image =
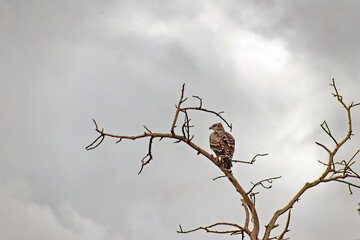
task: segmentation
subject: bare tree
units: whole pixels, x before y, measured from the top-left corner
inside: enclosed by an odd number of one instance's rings
[[[280,176],[264,179],[256,183],[248,190],[245,190],[232,173],[225,168],[223,163],[214,156],[193,142],[193,136],[190,129],[194,127],[190,122],[189,112],[194,111],[201,111],[209,114],[213,114],[220,118],[231,130],[233,125],[228,123],[222,116],[222,112],[218,112],[203,108],[202,98],[196,96],[192,96],[200,101],[198,106],[183,107],[186,98],[184,98],[185,84],[182,87],[180,99],[176,107],[175,115],[169,132],[163,133],[153,132],[144,125],[145,132],[139,135],[131,136],[117,135],[105,132],[104,129],[99,128],[97,122],[93,119],[95,125],[95,129],[100,135],[85,149],[90,150],[96,148],[102,143],[105,137],[109,137],[118,139],[117,143],[124,139],[130,139],[134,140],[142,138],[148,138],[149,142],[147,154],[141,160],[140,174],[145,166],[153,160],[152,149],[152,143],[155,138],[161,140],[164,138],[174,139],[176,143],[183,142],[193,149],[199,155],[203,156],[213,163],[222,171],[224,175],[219,177],[226,177],[241,196],[242,206],[246,220],[241,224],[225,222],[218,222],[211,225],[198,227],[190,230],[184,230],[180,224],[178,233],[188,233],[201,230],[211,233],[236,235],[241,234],[243,240],[246,235],[252,240],[256,240],[285,239],[285,234],[291,230],[289,229],[291,214],[291,210],[294,205],[305,192],[319,184],[331,182],[339,182],[347,186],[351,195],[353,187],[360,188],[359,184],[360,176],[352,168],[360,149],[349,155],[348,159],[339,161],[335,160],[335,156],[340,148],[351,139],[352,133],[352,123],[351,112],[352,108],[360,105],[360,103],[350,103],[348,106],[344,101],[337,88],[333,79],[331,85],[333,89],[333,95],[344,109],[348,120],[348,128],[345,136],[342,140],[337,140],[332,133],[326,121],[320,124],[321,127],[324,131],[335,144],[334,148],[330,148],[321,143],[315,142],[328,153],[328,159],[325,161],[319,161],[324,168],[322,174],[315,180],[311,182],[306,182],[303,186],[284,207],[277,210],[273,215],[265,227],[263,236],[259,236],[260,228],[260,224],[257,210],[255,206],[255,194],[254,189],[260,186],[267,188],[271,187],[272,181],[281,177]],[[286,213],[286,221],[279,236],[270,236],[273,229],[279,227],[278,219]],[[256,154],[252,160],[248,162],[239,160],[231,160],[235,163],[242,163],[253,164],[257,157],[268,155],[266,154]],[[185,120],[179,121],[179,114],[183,114]],[[175,132],[176,128],[179,129],[180,134]]]

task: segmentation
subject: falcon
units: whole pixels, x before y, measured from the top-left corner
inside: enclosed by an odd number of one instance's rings
[[[227,170],[230,170],[232,166],[232,162],[231,161],[234,153],[235,147],[235,141],[232,135],[224,130],[224,129],[221,123],[215,123],[208,129],[213,130],[215,131],[211,133],[209,137],[210,147],[215,153],[219,160],[223,162],[224,166]]]

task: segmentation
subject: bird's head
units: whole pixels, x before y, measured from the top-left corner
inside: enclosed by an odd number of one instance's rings
[[[211,125],[209,129],[210,130],[214,130],[215,131],[220,130],[224,130],[224,129],[221,123],[216,123],[212,125]]]

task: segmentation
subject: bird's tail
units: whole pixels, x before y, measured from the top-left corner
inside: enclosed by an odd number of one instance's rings
[[[224,167],[229,170],[230,170],[232,166],[232,162],[231,159],[227,158],[225,158],[223,159],[224,165]]]

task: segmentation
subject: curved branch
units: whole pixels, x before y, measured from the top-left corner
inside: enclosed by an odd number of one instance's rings
[[[185,107],[187,108],[182,108],[181,111],[191,110],[195,110],[202,111],[214,114],[218,117],[223,120],[226,125],[230,128],[230,131],[232,131],[232,124],[230,124],[225,120],[226,119],[222,117],[221,114],[225,112],[221,111],[222,112],[216,112],[211,110],[205,109],[201,107]]]
[[[331,152],[327,147],[322,144],[318,142],[315,142],[315,143],[323,148],[330,154],[331,154]]]
[[[140,171],[138,173],[139,175],[142,171],[144,166],[148,164],[153,158],[152,151],[151,153],[152,147],[152,145],[154,137],[152,135],[150,138],[148,152],[146,156],[145,154],[145,156],[141,161],[142,163]],[[145,162],[145,160],[148,156],[148,158]],[[150,131],[149,131],[150,133],[152,132]]]
[[[263,238],[263,240],[268,240],[270,235],[271,230],[276,226],[276,222],[279,217],[293,207],[294,203],[298,201],[300,197],[303,193],[321,183],[325,182],[336,181],[344,183],[348,185],[350,190],[351,183],[345,181],[339,180],[349,177],[354,177],[358,179],[359,175],[355,175],[343,174],[334,176],[327,178],[330,172],[335,174],[339,173],[335,169],[334,157],[339,149],[351,138],[352,132],[352,122],[351,118],[350,109],[354,106],[358,106],[352,103],[349,107],[343,101],[343,97],[339,93],[336,87],[334,79],[333,78],[331,86],[333,86],[334,90],[333,96],[336,97],[339,102],[345,109],[347,114],[348,122],[348,128],[346,136],[338,143],[333,137],[330,130],[327,125],[325,121],[321,124],[322,129],[333,139],[336,145],[332,151],[327,148],[323,144],[316,142],[316,144],[324,148],[329,154],[328,163],[326,164],[326,168],[319,178],[311,182],[307,182],[289,202],[286,206],[276,211],[271,219],[267,225]],[[356,152],[351,159],[353,159],[357,154]],[[346,165],[347,169],[350,167]],[[350,159],[349,163],[352,161]],[[325,129],[324,126],[324,122],[325,124]]]
[[[284,239],[284,235],[288,232],[290,231],[289,226],[291,214],[291,208],[288,212],[287,220],[284,228],[283,232],[279,235],[278,240],[282,240]]]
[[[266,156],[269,154],[267,153],[259,153],[255,155],[250,162],[241,160],[230,160],[233,162],[238,163],[253,164],[255,163],[257,157],[260,156]]]
[[[247,195],[251,193],[255,187],[256,187],[260,185],[266,189],[268,189],[272,187],[272,180],[275,180],[281,178],[281,176],[277,176],[279,177],[273,177],[261,180],[254,184],[255,183],[252,183],[253,185],[251,189],[247,192]],[[262,183],[264,182],[268,182],[270,185],[271,186],[266,186]]]
[[[94,149],[100,145],[103,141],[105,137],[106,136],[102,134],[97,138],[89,145],[84,149],[89,150],[90,150]],[[101,139],[96,145],[95,143],[100,139]]]

